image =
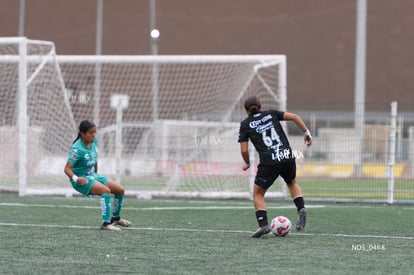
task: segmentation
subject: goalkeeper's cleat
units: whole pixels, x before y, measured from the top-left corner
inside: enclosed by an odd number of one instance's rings
[[[271,231],[269,226],[267,225],[260,227],[253,233],[252,233],[251,237],[254,238],[259,238],[264,235],[269,233]]]
[[[119,225],[123,227],[127,227],[131,225],[131,222],[127,220],[123,219],[119,217],[114,218],[114,216],[111,220],[111,223],[114,225]]]
[[[303,231],[306,224],[306,210],[307,209],[303,208],[301,209],[300,209],[298,213],[299,213],[297,222],[296,226],[296,230],[299,231]]]
[[[120,231],[121,229],[111,224],[103,223],[100,228],[101,230],[116,231]]]

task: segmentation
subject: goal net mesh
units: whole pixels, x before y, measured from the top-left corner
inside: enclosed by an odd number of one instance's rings
[[[19,189],[20,194],[26,194],[38,190],[67,189],[68,185],[62,183],[62,174],[64,162],[62,158],[67,150],[75,130],[75,126],[71,110],[66,97],[64,83],[57,63],[54,44],[50,42],[27,40],[23,38],[9,39],[2,38],[0,42],[0,80],[2,84],[0,90],[0,189],[13,191]]]
[[[66,192],[70,185],[63,171],[69,149],[77,134],[76,126],[84,119],[92,120],[97,124],[100,156],[99,172],[120,181],[129,194],[141,196],[238,197],[248,197],[255,170],[243,172],[239,146],[237,139],[240,121],[246,117],[243,106],[244,99],[251,95],[259,96],[264,108],[284,109],[286,97],[285,82],[285,60],[283,56],[272,55],[266,56],[60,56],[48,55],[47,50],[36,49],[34,53],[49,62],[30,63],[27,78],[32,80],[27,84],[28,144],[28,179],[25,193]],[[11,152],[2,154],[0,176],[3,183],[17,182],[16,170],[17,153],[10,148],[16,141],[17,102],[18,62],[4,62],[6,54],[18,55],[15,48],[2,46],[0,50],[3,56],[2,71],[7,72],[1,79],[8,86],[2,86],[2,107],[1,146]],[[120,95],[127,97],[127,103],[122,110],[113,105],[113,98]],[[119,121],[120,112],[123,120]],[[5,170],[6,162],[9,167]]]

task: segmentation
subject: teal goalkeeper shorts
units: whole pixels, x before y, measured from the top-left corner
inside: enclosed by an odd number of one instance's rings
[[[88,196],[90,195],[90,191],[93,185],[97,182],[99,182],[105,185],[106,185],[109,180],[108,178],[102,175],[98,174],[94,173],[96,174],[85,176],[80,176],[85,178],[89,181],[86,184],[82,185],[81,185],[70,179],[70,182],[75,190],[82,194],[86,196]]]

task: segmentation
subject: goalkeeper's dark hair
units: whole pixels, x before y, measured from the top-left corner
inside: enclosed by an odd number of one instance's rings
[[[79,130],[77,138],[72,142],[74,143],[81,137],[81,133],[85,133],[90,129],[94,127],[96,127],[96,125],[92,122],[88,120],[84,120],[80,123],[79,128]]]
[[[251,96],[247,98],[244,103],[244,106],[246,110],[250,114],[254,114],[259,113],[261,108],[261,104],[259,100],[256,96]]]

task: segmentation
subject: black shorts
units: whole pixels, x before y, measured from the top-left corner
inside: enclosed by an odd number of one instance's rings
[[[257,173],[255,179],[255,184],[263,188],[264,189],[268,189],[280,175],[288,185],[296,178],[296,162],[293,158],[293,160],[286,161],[271,165],[265,164],[259,164]]]

